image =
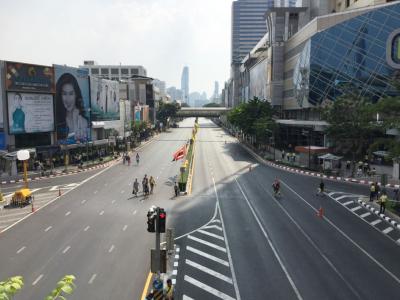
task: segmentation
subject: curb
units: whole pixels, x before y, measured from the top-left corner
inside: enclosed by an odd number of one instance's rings
[[[360,198],[357,200],[359,204],[360,204],[367,209],[378,216],[382,219],[388,222],[397,229],[400,230],[400,224],[396,221],[389,217],[384,214],[380,214],[378,210],[374,207],[372,205],[368,204]]]
[[[311,176],[321,178],[337,181],[347,182],[360,184],[365,185],[369,185],[375,182],[374,181],[364,180],[360,180],[352,178],[343,177],[337,176],[329,176],[316,172],[302,170],[297,168],[284,166],[270,161],[263,158],[246,145],[240,142],[239,143],[240,145],[257,157],[258,160],[262,160],[263,163],[273,167],[285,170],[290,172],[295,173]],[[385,187],[390,188],[400,188],[400,184],[386,184]],[[377,184],[381,187],[381,182]]]

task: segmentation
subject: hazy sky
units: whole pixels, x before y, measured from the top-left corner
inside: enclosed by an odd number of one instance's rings
[[[209,97],[212,93],[215,79],[219,81],[220,88],[229,75],[231,0],[67,0],[0,0],[0,59],[50,65],[54,63],[75,66],[83,64],[83,60],[94,60],[101,64],[123,64],[142,65],[148,70],[148,75],[167,82],[167,86],[173,85],[179,87],[181,74],[184,65],[188,65],[190,70],[190,91],[206,91]]]

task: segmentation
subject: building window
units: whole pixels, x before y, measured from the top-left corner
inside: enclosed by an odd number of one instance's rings
[[[121,69],[121,74],[126,75],[130,74],[129,73],[128,69]]]
[[[350,6],[350,0],[346,0],[346,8]]]
[[[99,69],[94,69],[96,68],[92,69],[91,70],[91,74],[98,75],[99,73]]]
[[[109,73],[109,69],[105,68],[102,68],[101,70],[101,74],[104,75],[108,75]]]
[[[119,70],[115,68],[112,68],[111,70],[111,74],[114,75],[118,75],[119,74]]]
[[[139,74],[139,70],[135,68],[132,68],[131,70],[131,74],[134,75],[138,75]]]

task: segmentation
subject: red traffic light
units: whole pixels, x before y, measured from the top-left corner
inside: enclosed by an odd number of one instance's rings
[[[162,213],[159,214],[159,218],[164,219],[166,216],[166,214],[162,212]]]

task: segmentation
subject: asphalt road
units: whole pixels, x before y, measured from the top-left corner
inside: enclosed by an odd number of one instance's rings
[[[55,287],[58,280],[67,273],[77,276],[77,287],[70,299],[139,299],[150,267],[150,248],[154,247],[154,234],[147,233],[146,214],[148,209],[152,204],[166,208],[167,214],[175,203],[184,200],[172,198],[174,177],[179,173],[180,162],[171,162],[173,152],[190,138],[191,130],[195,119],[184,120],[182,128],[157,136],[155,140],[139,150],[141,160],[139,165],[133,164],[129,167],[121,163],[102,170],[93,171],[32,183],[31,188],[41,188],[74,182],[78,184],[65,192],[62,197],[0,234],[0,278],[4,279],[14,275],[23,275],[25,282],[25,286],[16,299],[42,299]],[[140,182],[145,174],[154,176],[157,184],[153,195],[146,199],[141,196],[133,198],[131,194],[133,181],[136,176]]]
[[[182,236],[177,241],[180,251],[176,269],[177,299],[397,299],[400,292],[400,247],[397,241],[381,231],[393,233],[397,231],[389,228],[390,224],[382,222],[373,226],[367,217],[362,217],[357,213],[362,210],[351,201],[344,202],[353,196],[368,193],[368,187],[326,180],[326,188],[332,197],[315,195],[320,179],[292,173],[262,165],[221,129],[202,119],[197,144],[193,193],[179,209],[174,209],[176,233]],[[278,199],[271,195],[271,185],[276,176],[282,181],[282,195]],[[324,219],[317,217],[316,212],[321,206],[325,211]],[[252,171],[247,167],[252,163]],[[187,235],[189,229],[194,231]]]

